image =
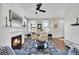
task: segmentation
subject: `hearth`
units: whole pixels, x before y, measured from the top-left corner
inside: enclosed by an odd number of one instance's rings
[[[11,44],[13,49],[21,49],[22,43],[22,37],[23,36],[19,35],[11,38]]]

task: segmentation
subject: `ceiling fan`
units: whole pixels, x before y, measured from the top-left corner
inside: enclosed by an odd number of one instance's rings
[[[40,9],[42,5],[42,3],[40,3],[35,6],[37,6],[35,10],[36,11],[35,14],[39,13],[37,12],[41,12],[45,13],[47,11]]]

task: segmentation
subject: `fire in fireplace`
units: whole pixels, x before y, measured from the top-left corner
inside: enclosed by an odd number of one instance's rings
[[[11,38],[11,43],[13,44],[11,44],[13,49],[21,49],[22,41],[22,36],[20,35],[16,36]]]

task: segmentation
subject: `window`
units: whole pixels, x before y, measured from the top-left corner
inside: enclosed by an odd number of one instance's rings
[[[49,20],[40,20],[40,22],[39,24],[38,20],[29,20],[28,23],[28,31],[31,32],[36,32],[37,30],[37,25],[40,24],[42,24],[42,30],[46,32],[50,31],[49,30]]]
[[[31,32],[33,31],[31,30],[36,30],[37,25],[36,24],[36,20],[30,20],[28,24],[28,31]]]
[[[42,25],[43,31],[44,31],[48,32],[49,30],[49,20],[42,20]]]

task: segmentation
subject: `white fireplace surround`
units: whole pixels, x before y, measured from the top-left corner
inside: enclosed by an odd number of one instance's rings
[[[1,33],[0,42],[1,44],[0,45],[3,46],[10,46],[11,48],[11,38],[19,35],[22,35],[22,43],[24,43],[24,35],[27,33],[24,31],[27,31],[22,29],[24,28],[19,28],[15,27],[17,28],[9,27],[10,28],[6,27],[2,27],[0,33]]]

